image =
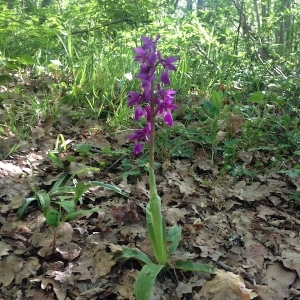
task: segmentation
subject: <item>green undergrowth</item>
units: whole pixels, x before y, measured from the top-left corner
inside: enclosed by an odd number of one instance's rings
[[[172,85],[177,91],[178,110],[175,114],[175,127],[169,129],[158,123],[157,160],[161,165],[168,159],[193,158],[198,149],[203,149],[209,154],[212,165],[218,165],[222,173],[237,176],[251,176],[274,167],[280,170],[283,161],[292,161],[299,146],[299,104],[300,86],[297,80],[297,59],[293,52],[280,55],[276,45],[270,45],[270,58],[262,64],[245,50],[246,44],[240,43],[239,47],[235,49],[236,35],[223,16],[219,21],[225,26],[211,26],[209,20],[217,16],[209,12],[193,13],[180,17],[172,15],[156,17],[154,21],[140,26],[125,22],[98,30],[89,30],[83,34],[73,33],[87,25],[87,17],[72,5],[64,10],[60,10],[54,17],[55,6],[40,10],[34,9],[31,13],[11,11],[6,8],[0,13],[0,23],[5,22],[4,13],[13,20],[5,30],[0,32],[2,39],[0,50],[0,83],[2,87],[0,94],[0,135],[4,137],[15,135],[23,140],[30,139],[33,128],[43,128],[49,118],[55,123],[63,114],[75,120],[94,119],[109,132],[131,129],[132,111],[127,104],[127,92],[138,88],[138,82],[134,77],[138,68],[133,60],[132,48],[138,46],[141,34],[154,35],[158,33],[162,36],[161,50],[167,55],[176,55],[180,58],[177,72],[171,75]],[[127,157],[122,160],[122,174],[136,175],[143,171],[143,160],[136,165]],[[239,158],[241,151],[249,151],[254,157],[249,164]],[[231,115],[241,122],[240,128],[231,128]],[[104,20],[109,14],[104,17],[99,12],[89,20]],[[272,71],[276,62],[282,66],[277,72]],[[26,24],[28,31],[20,30],[20,24]],[[268,158],[259,158],[258,152],[263,157],[267,154]],[[89,6],[95,8],[95,2]],[[73,13],[77,17],[69,18]]]

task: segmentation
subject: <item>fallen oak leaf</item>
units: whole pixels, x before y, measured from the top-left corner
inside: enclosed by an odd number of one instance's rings
[[[5,287],[9,285],[20,271],[22,267],[25,262],[22,258],[14,254],[9,254],[8,256],[1,259],[0,266],[0,284],[1,284]]]
[[[139,220],[138,214],[135,208],[135,204],[133,202],[129,201],[128,202],[128,203],[124,205],[117,206],[113,206],[111,209],[111,213],[113,217],[117,222],[119,227],[128,223],[137,223]]]
[[[241,300],[250,300],[256,298],[257,294],[251,290],[246,288],[245,284],[241,276],[235,274],[231,272],[226,272],[222,270],[216,270],[215,272],[216,276],[210,281],[206,281],[203,286],[200,292],[199,296],[201,296],[205,299],[216,300],[220,299]]]

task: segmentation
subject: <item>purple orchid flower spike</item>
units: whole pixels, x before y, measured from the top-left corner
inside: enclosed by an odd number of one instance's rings
[[[176,91],[170,89],[164,90],[161,85],[170,85],[169,71],[176,71],[177,69],[174,64],[178,59],[174,57],[169,57],[163,58],[161,52],[156,50],[158,40],[161,37],[158,35],[155,40],[144,36],[140,37],[143,43],[141,47],[133,49],[136,53],[134,60],[140,63],[140,71],[135,77],[141,80],[142,93],[138,93],[132,91],[128,93],[128,105],[135,107],[134,119],[139,120],[144,116],[146,120],[146,125],[141,129],[137,129],[133,134],[128,137],[129,140],[135,141],[134,152],[135,154],[139,154],[143,148],[142,141],[149,141],[149,137],[154,129],[155,128],[151,124],[157,114],[162,114],[167,125],[172,126],[173,122],[172,111],[178,108],[174,103]],[[161,84],[157,84],[157,89],[155,90],[156,73],[159,65],[162,65],[163,70],[159,77]]]

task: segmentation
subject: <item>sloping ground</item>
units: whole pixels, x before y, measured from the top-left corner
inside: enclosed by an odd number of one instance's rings
[[[32,128],[32,140],[30,144],[22,144],[17,153],[8,159],[0,162],[0,220],[1,228],[0,251],[0,299],[134,299],[133,286],[141,266],[136,260],[116,261],[112,258],[122,250],[123,245],[142,251],[153,257],[146,232],[145,209],[148,197],[148,174],[137,177],[130,176],[119,178],[121,157],[109,157],[100,150],[108,146],[115,149],[127,147],[125,140],[126,133],[119,133],[111,137],[100,131],[89,131],[93,124],[80,123],[70,126],[61,122],[55,125],[50,122],[44,129]],[[199,149],[193,159],[166,161],[157,172],[158,189],[163,201],[163,211],[167,225],[178,224],[182,226],[183,234],[176,258],[191,259],[199,263],[209,263],[217,268],[216,275],[211,277],[206,274],[186,272],[170,269],[158,278],[151,299],[257,299],[271,300],[300,299],[300,273],[299,202],[289,200],[289,195],[300,190],[300,178],[291,179],[272,170],[251,179],[240,179],[228,176],[220,176],[218,166],[211,166],[210,159],[203,149]],[[84,195],[82,208],[100,207],[104,211],[79,217],[75,221],[61,223],[57,230],[56,241],[53,245],[54,228],[46,224],[42,213],[37,206],[30,206],[27,214],[21,221],[17,215],[17,210],[27,198],[33,195],[33,190],[49,190],[64,171],[73,175],[77,170],[86,166],[98,166],[101,161],[107,166],[100,172],[87,172],[79,175],[80,180],[88,181],[92,179],[114,184],[127,194],[127,198],[108,190],[92,187]],[[67,156],[72,154],[75,158],[73,162],[65,164],[65,170],[55,169],[47,157],[47,152],[53,149],[57,133],[62,133],[67,138],[79,143],[91,143],[93,147],[93,156],[83,157],[76,152],[74,144],[69,144],[68,150],[60,155],[60,159],[65,162]],[[240,157],[247,162],[253,153],[243,152]],[[9,143],[8,139],[0,141],[2,145]]]

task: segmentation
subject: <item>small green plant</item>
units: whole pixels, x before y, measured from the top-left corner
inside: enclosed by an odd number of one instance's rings
[[[19,144],[15,144],[17,145],[13,145],[7,149],[7,152],[5,153],[0,153],[0,160],[5,160],[7,158],[12,154],[18,150],[20,146]]]
[[[159,40],[159,36],[154,40],[141,36],[144,43],[141,48],[133,48],[137,54],[134,60],[140,62],[140,72],[136,77],[142,79],[142,93],[129,92],[129,106],[135,107],[135,121],[145,117],[147,123],[143,128],[135,130],[133,134],[128,137],[131,140],[135,141],[134,153],[138,154],[142,151],[143,145],[141,141],[145,140],[149,142],[149,161],[148,168],[149,176],[150,198],[146,208],[146,212],[147,228],[155,258],[157,263],[155,263],[145,254],[127,247],[115,258],[136,258],[145,264],[137,277],[134,290],[137,300],[148,300],[153,286],[158,275],[164,268],[170,267],[168,260],[175,252],[179,244],[181,236],[181,227],[175,224],[167,232],[165,222],[162,215],[161,204],[161,200],[157,192],[155,173],[154,157],[155,137],[155,118],[157,114],[163,115],[165,123],[171,127],[173,124],[172,111],[178,107],[173,103],[175,97],[176,91],[162,88],[162,85],[166,86],[170,86],[169,70],[177,70],[173,63],[178,59],[173,57],[162,58],[161,52],[156,50],[157,41]],[[171,267],[185,270],[213,273],[213,267],[209,265],[198,265],[191,261],[175,260]],[[157,72],[158,66],[162,66],[163,70],[160,77],[160,82],[156,84]]]
[[[55,250],[56,234],[57,227],[61,223],[76,218],[77,216],[91,213],[101,211],[101,208],[95,208],[84,210],[78,208],[78,204],[82,204],[82,198],[91,186],[97,186],[117,192],[123,196],[128,197],[127,194],[114,185],[104,183],[97,181],[82,182],[84,181],[77,182],[74,177],[79,174],[90,171],[97,171],[100,169],[89,167],[78,171],[71,176],[68,174],[63,174],[54,184],[50,191],[40,190],[34,190],[34,196],[26,199],[22,206],[18,210],[18,215],[21,219],[24,215],[28,206],[34,202],[38,202],[38,207],[42,210],[47,224],[55,227],[53,242],[53,254]]]
[[[207,121],[210,122],[210,133],[208,141],[211,144],[212,148],[212,152],[211,156],[212,164],[214,163],[216,153],[216,149],[217,139],[216,141],[218,130],[218,121],[220,120],[221,108],[222,102],[224,98],[223,92],[221,91],[216,92],[218,91],[213,90],[211,97],[211,101],[205,100],[203,104],[203,107],[207,114]]]
[[[75,148],[76,152],[77,152],[82,156],[86,157],[90,157],[93,156],[93,153],[91,152],[92,146],[91,144],[85,143],[84,144],[80,144],[75,146]]]
[[[48,157],[52,162],[54,166],[54,167],[62,169],[64,169],[65,165],[64,167],[63,161],[57,156],[62,152],[65,152],[67,149],[67,145],[71,143],[73,141],[71,140],[65,140],[64,136],[61,134],[59,134],[56,139],[54,150],[49,151],[48,156]]]

